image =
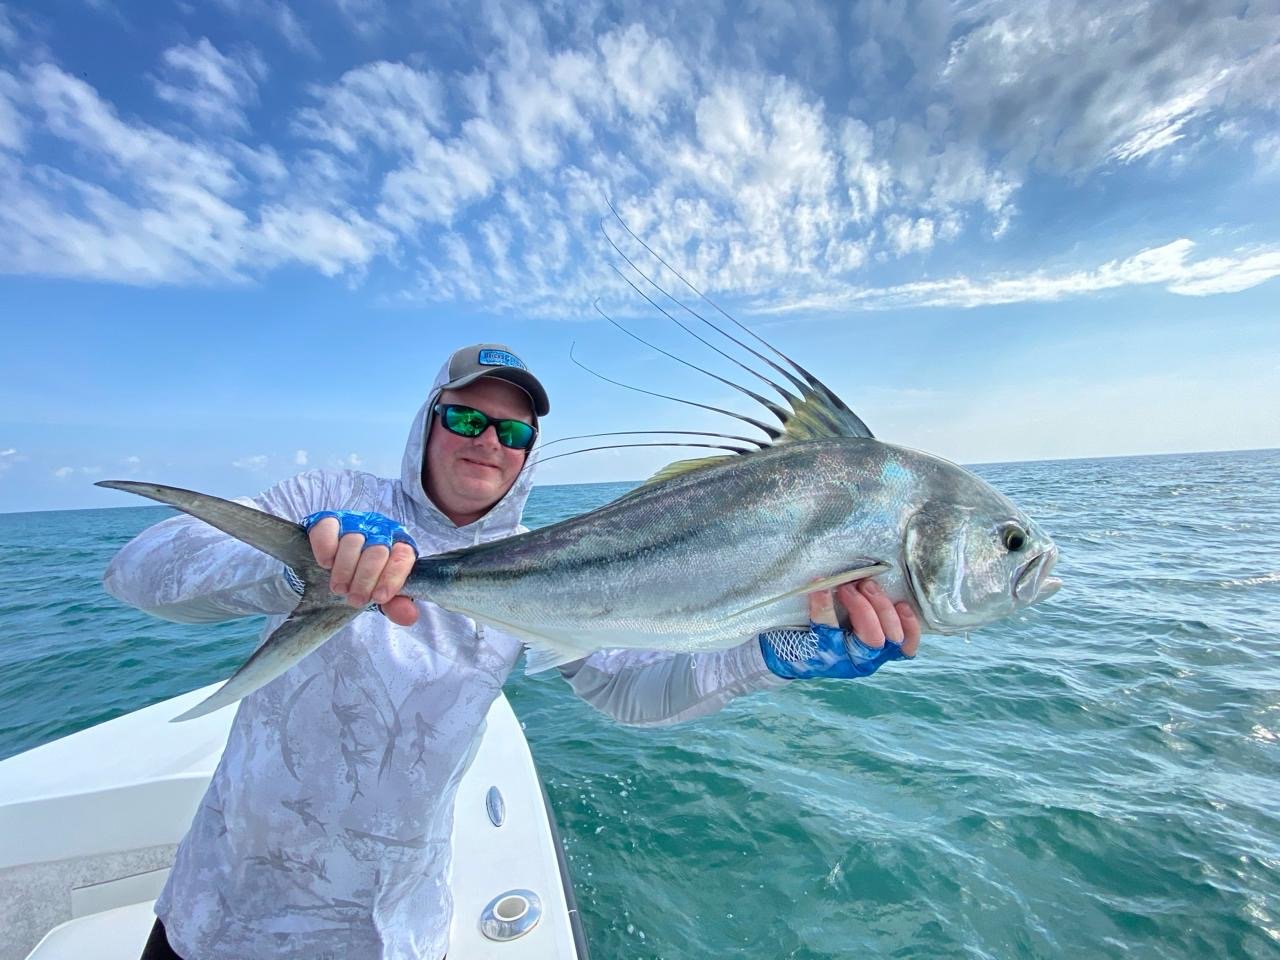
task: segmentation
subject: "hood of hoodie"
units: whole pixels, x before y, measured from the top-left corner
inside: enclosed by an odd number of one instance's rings
[[[477,539],[489,539],[510,534],[517,528],[533,484],[537,447],[541,440],[540,434],[526,459],[526,464],[505,496],[482,517],[463,527],[458,527],[433,503],[422,485],[422,471],[426,448],[426,438],[432,410],[447,380],[448,364],[447,359],[438,372],[429,395],[413,420],[402,459],[401,482],[404,492],[420,509],[420,518],[423,525],[447,533],[453,531],[472,531]]]

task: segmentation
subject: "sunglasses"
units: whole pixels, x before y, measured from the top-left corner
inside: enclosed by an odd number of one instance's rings
[[[536,427],[519,420],[493,418],[481,411],[470,407],[456,404],[435,404],[434,411],[446,429],[459,436],[470,438],[479,437],[490,425],[494,426],[498,441],[504,447],[520,450],[528,450],[533,444],[537,434]]]

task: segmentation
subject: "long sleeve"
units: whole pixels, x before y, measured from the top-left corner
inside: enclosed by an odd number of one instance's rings
[[[140,533],[113,558],[104,576],[104,588],[113,596],[152,615],[179,622],[212,622],[250,615],[287,613],[297,604],[297,596],[285,580],[281,562],[185,514],[161,522]],[[237,498],[237,502],[295,521],[318,509],[340,508],[351,495],[355,475],[332,471],[311,471],[283,481],[255,498]]]
[[[625,724],[637,726],[668,725],[714,713],[735,697],[751,692],[779,687],[788,682],[774,675],[765,665],[756,637],[729,650],[692,654],[617,649],[599,651],[587,658],[563,666],[559,669],[577,695],[600,711]]]

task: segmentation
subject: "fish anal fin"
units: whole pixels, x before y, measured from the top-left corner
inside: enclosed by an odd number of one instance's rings
[[[882,561],[866,560],[863,565],[851,567],[838,574],[812,581],[792,590],[765,600],[739,611],[737,615],[745,614],[792,597],[803,595],[819,590],[833,588],[842,584],[876,576],[891,570],[891,565]]]
[[[540,645],[535,642],[526,641],[526,660],[525,671],[527,675],[545,671],[583,658],[584,654],[577,651],[566,651]]]

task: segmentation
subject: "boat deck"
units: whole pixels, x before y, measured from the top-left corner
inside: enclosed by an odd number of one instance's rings
[[[152,903],[163,886],[174,852],[219,761],[235,705],[189,722],[171,725],[168,720],[205,698],[216,685],[148,707],[0,762],[0,960],[137,959],[153,924]],[[501,695],[493,705],[457,793],[454,830],[454,911],[449,950],[451,960],[478,957],[520,960],[587,957],[555,830],[523,732],[507,701]],[[520,938],[498,943],[481,932],[481,912],[501,895],[516,890],[532,891],[541,906],[541,920]],[[506,815],[498,827],[488,813],[490,790],[496,787]],[[513,917],[520,912],[520,899],[506,899],[500,909]]]

